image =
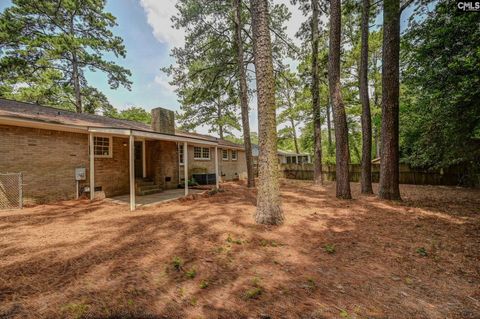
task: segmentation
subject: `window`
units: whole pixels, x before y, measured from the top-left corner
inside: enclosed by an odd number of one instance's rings
[[[296,164],[297,162],[297,157],[295,156],[286,156],[286,163],[289,164]]]
[[[308,156],[300,156],[299,159],[299,164],[304,163],[309,163]]]
[[[202,158],[206,159],[210,159],[210,148],[202,148]]]
[[[196,147],[195,145],[194,150],[194,159],[199,160],[209,160],[210,158],[210,148]]]
[[[223,149],[222,152],[222,159],[224,160],[228,160],[229,158],[228,154],[228,150],[227,149]]]
[[[179,145],[179,163],[180,165],[184,165],[184,150],[183,145]]]
[[[94,136],[94,156],[97,157],[104,157],[104,158],[108,157],[112,157],[112,138],[108,137]]]
[[[237,152],[236,150],[232,150],[231,152],[231,156],[232,160],[237,160]]]

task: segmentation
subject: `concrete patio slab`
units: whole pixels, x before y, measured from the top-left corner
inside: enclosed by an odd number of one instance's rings
[[[185,191],[184,189],[174,189],[170,190],[165,190],[159,193],[141,196],[136,195],[135,199],[136,203],[136,207],[143,207],[158,204],[163,202],[167,202],[173,200],[184,197]],[[120,204],[130,204],[130,197],[127,193],[127,195],[116,196],[111,198],[107,198],[109,201]],[[189,189],[189,195],[201,193],[206,190],[193,189]]]

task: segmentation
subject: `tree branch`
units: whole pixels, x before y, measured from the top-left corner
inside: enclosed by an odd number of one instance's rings
[[[411,4],[416,0],[407,0],[406,2],[402,4],[400,8],[399,13],[400,14]]]

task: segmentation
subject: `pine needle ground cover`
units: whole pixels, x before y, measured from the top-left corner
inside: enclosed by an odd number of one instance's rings
[[[267,227],[254,224],[256,194],[241,183],[222,184],[224,191],[194,199],[176,201],[129,212],[128,207],[104,201],[70,201],[13,211],[0,212],[0,318],[366,318],[480,318],[480,191],[461,188],[401,185],[403,202],[380,201],[374,196],[360,196],[360,185],[352,183],[353,200],[343,201],[335,199],[335,185],[315,186],[308,182],[287,180],[281,186],[285,222],[283,226]]]

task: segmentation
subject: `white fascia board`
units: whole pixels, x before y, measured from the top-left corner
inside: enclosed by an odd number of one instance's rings
[[[88,130],[90,132],[99,134],[110,135],[124,136],[128,136],[131,134],[131,130],[127,129],[104,128],[98,127],[89,127]]]
[[[207,145],[217,146],[218,144],[217,142],[209,141],[198,139],[180,136],[172,135],[157,133],[140,131],[132,130],[132,134],[137,137],[140,137],[161,140],[179,142],[186,142],[190,144]]]
[[[79,133],[88,133],[88,129],[86,126],[82,126],[70,125],[58,123],[52,123],[40,121],[31,120],[27,119],[16,118],[5,116],[0,116],[0,124],[5,125],[23,127],[42,129],[49,130],[70,132]]]
[[[220,143],[219,148],[222,149],[227,149],[236,150],[245,151],[245,148],[243,147],[237,147],[231,146],[221,145]]]

